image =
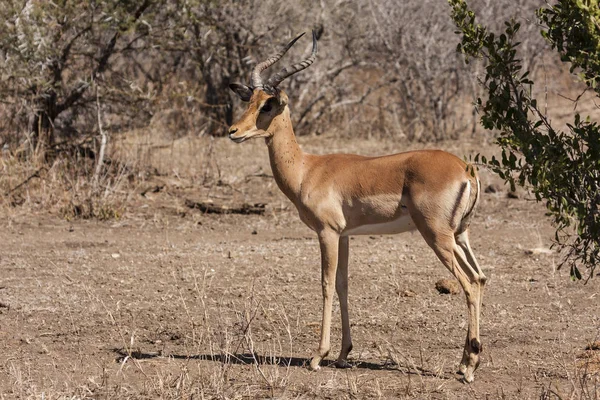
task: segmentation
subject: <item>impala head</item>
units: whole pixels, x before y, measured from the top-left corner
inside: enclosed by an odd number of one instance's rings
[[[229,138],[238,143],[254,137],[269,137],[273,135],[273,131],[269,129],[274,119],[284,111],[288,103],[288,96],[277,86],[286,78],[310,66],[316,58],[317,46],[316,33],[313,29],[313,47],[310,57],[301,62],[285,68],[263,83],[261,73],[280,59],[304,33],[296,37],[286,45],[277,53],[255,66],[252,72],[250,85],[236,83],[230,84],[230,88],[245,102],[248,102],[248,108],[236,123],[229,128]]]

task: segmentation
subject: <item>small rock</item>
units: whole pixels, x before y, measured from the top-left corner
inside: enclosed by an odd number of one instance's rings
[[[254,230],[250,233],[253,235],[257,235],[258,234],[257,230]]]
[[[552,254],[555,252],[552,250],[547,248],[537,247],[539,248],[525,249],[524,252],[525,254],[530,255],[548,254]]]
[[[121,257],[120,254],[116,253],[112,253],[114,254],[111,254],[111,256],[113,259],[117,259]]]
[[[487,193],[497,193],[501,191],[501,188],[499,184],[493,183],[492,183],[485,188],[484,192]]]
[[[513,199],[519,199],[520,196],[519,195],[516,191],[510,191],[507,193],[507,197]]]
[[[417,294],[413,291],[409,289],[405,290],[401,293],[402,298],[403,297],[415,297],[416,295]]]
[[[452,279],[441,279],[434,284],[437,291],[441,294],[459,294],[461,290],[459,284],[456,280]]]

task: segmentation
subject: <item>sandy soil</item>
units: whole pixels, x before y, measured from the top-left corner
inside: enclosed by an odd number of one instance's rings
[[[585,285],[570,281],[566,270],[555,271],[561,257],[549,249],[553,232],[542,207],[521,194],[521,199],[509,199],[504,192],[484,194],[472,226],[472,245],[489,279],[482,315],[483,360],[473,384],[463,385],[455,374],[466,332],[466,306],[462,295],[440,295],[435,289],[435,281],[450,276],[418,234],[355,237],[351,240],[350,309],[354,347],[351,357],[353,369],[326,368],[313,373],[304,366],[317,345],[320,320],[319,254],[316,236],[298,220],[297,214],[272,181],[263,143],[256,142],[237,146],[218,139],[210,153],[186,164],[187,179],[182,167],[164,162],[164,174],[144,183],[158,189],[137,197],[120,221],[67,221],[45,214],[32,215],[13,208],[1,216],[4,228],[0,233],[0,398],[122,398],[331,398],[508,399],[597,398],[600,387],[600,351],[583,349],[600,335],[598,278]],[[265,216],[205,215],[184,205],[186,198],[228,204],[266,202],[268,208]],[[400,150],[396,144],[351,143],[315,138],[301,140],[311,152],[355,150],[365,154],[381,154]],[[337,358],[341,340],[339,309],[335,306],[330,362]],[[473,152],[467,145],[449,150],[461,155]],[[485,171],[481,174],[484,185],[495,182]]]

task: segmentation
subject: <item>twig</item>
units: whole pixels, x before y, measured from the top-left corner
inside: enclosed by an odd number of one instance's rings
[[[245,177],[245,181],[247,182],[251,180],[253,178],[261,178],[270,179],[274,176],[266,173],[256,172],[258,173],[248,175]],[[214,194],[213,197],[216,197]]]
[[[265,212],[265,208],[266,204],[262,203],[257,203],[252,205],[245,203],[238,207],[231,207],[223,205],[215,205],[211,203],[196,202],[186,199],[185,204],[188,208],[197,209],[207,214],[237,214],[248,215],[252,214],[263,215]]]
[[[583,96],[589,89],[589,87],[587,87],[574,99],[572,99],[567,96],[557,93],[558,96],[570,101],[574,103],[574,110],[576,110],[578,103]]]
[[[100,97],[99,96],[98,86],[96,84],[96,97],[97,115],[97,119],[98,127],[101,137],[101,143],[95,171],[94,176],[94,187],[97,187],[99,178],[102,168],[104,160],[105,149],[108,141],[107,135],[102,126],[101,115]]]
[[[8,195],[19,189],[21,187],[27,184],[31,179],[36,178],[40,178],[40,177],[39,173],[43,170],[44,170],[48,169],[44,166],[42,166],[26,179],[15,187],[9,190],[6,194]]]

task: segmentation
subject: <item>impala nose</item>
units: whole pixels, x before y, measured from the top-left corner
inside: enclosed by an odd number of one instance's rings
[[[232,139],[233,139],[232,137],[238,130],[237,128],[233,128],[233,127],[229,129],[229,138]]]

